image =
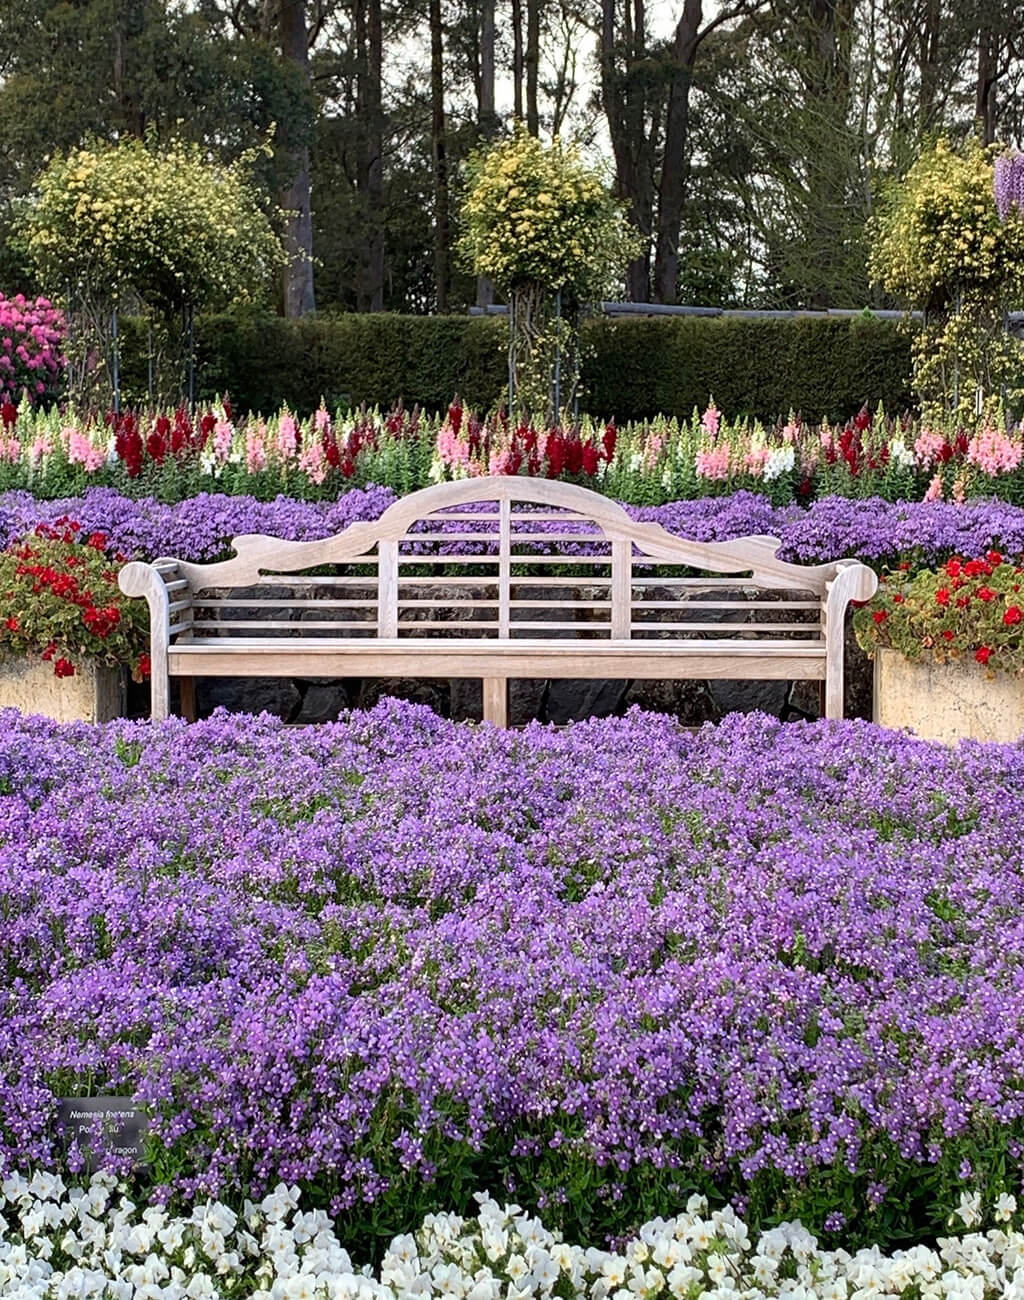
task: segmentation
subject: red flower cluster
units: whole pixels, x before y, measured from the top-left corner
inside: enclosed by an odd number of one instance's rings
[[[39,524],[32,535],[0,553],[0,642],[10,653],[41,653],[43,661],[53,663],[58,678],[74,674],[74,660],[81,655],[110,663],[128,663],[137,677],[141,675],[145,627],[138,610],[119,593],[117,569],[106,556],[107,537],[97,530],[83,540],[81,524],[64,516],[53,524]],[[115,563],[126,558],[118,554]]]
[[[137,415],[131,412],[115,414],[110,412],[105,418],[106,424],[114,430],[116,455],[124,464],[129,478],[136,478],[141,474],[147,457],[157,465],[162,465],[168,456],[181,457],[204,446],[216,422],[212,415],[205,415],[196,430],[186,408],[180,406],[174,413],[173,421],[166,415],[158,416],[144,434]]]
[[[860,644],[870,652],[878,646],[894,648],[914,659],[926,651],[944,663],[970,653],[978,664],[1024,673],[1024,603],[1019,596],[1024,566],[1009,564],[1000,550],[990,549],[983,555],[967,559],[955,555],[936,571],[922,570],[912,577],[890,573],[867,610],[855,613],[855,627]]]

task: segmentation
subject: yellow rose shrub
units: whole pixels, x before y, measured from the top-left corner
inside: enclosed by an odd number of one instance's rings
[[[34,194],[19,216],[19,237],[44,284],[68,305],[80,346],[105,355],[109,349],[106,321],[115,307],[151,308],[169,319],[186,308],[215,308],[262,298],[284,254],[242,163],[227,166],[210,161],[196,145],[178,141],[161,146],[133,138],[116,143],[96,142],[53,158],[37,179]]]
[[[550,377],[556,348],[563,347],[567,372],[564,393],[567,397],[578,375],[578,359],[569,336],[580,306],[609,292],[630,258],[638,252],[636,237],[629,231],[624,213],[598,172],[587,166],[575,147],[556,139],[548,146],[520,129],[511,137],[471,154],[467,162],[459,253],[473,273],[488,277],[508,300],[510,309],[510,390],[520,412],[551,412]],[[563,295],[561,323],[552,316],[553,297],[559,290]]]
[[[974,414],[978,391],[990,405],[1003,396],[1021,396],[1024,348],[1005,332],[1005,312],[1024,301],[1024,219],[1016,209],[1001,221],[993,192],[993,151],[972,140],[958,150],[943,139],[920,156],[904,179],[887,194],[870,228],[872,246],[868,265],[874,281],[924,314],[924,323],[914,343],[914,380],[926,419],[953,414],[967,420]]]

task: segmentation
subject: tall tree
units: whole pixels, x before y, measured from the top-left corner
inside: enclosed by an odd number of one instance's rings
[[[434,254],[436,301],[436,310],[442,314],[448,308],[450,241],[448,170],[445,120],[445,96],[442,0],[429,0],[429,15],[431,58],[430,84],[431,92],[431,134],[434,188]]]
[[[313,272],[310,170],[310,137],[313,115],[305,0],[279,0],[281,55],[295,82],[299,97],[306,101],[309,110],[294,122],[282,147],[282,160],[289,174],[288,182],[281,195],[281,202],[285,215],[284,245],[288,258],[284,271],[283,301],[285,316],[299,317],[315,312]]]

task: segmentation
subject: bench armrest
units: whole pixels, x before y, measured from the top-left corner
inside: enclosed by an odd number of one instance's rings
[[[150,645],[152,702],[151,717],[155,720],[165,719],[169,713],[169,693],[168,650],[170,634],[169,598],[164,578],[154,565],[137,561],[128,564],[120,570],[118,580],[121,591],[129,597],[145,597],[149,606],[150,622]]]

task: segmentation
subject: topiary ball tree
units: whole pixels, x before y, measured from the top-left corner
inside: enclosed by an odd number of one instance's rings
[[[20,240],[41,279],[67,304],[72,326],[74,396],[82,397],[103,384],[112,312],[127,305],[155,311],[169,321],[186,312],[261,299],[283,257],[281,246],[247,172],[248,157],[228,166],[211,161],[197,145],[176,141],[165,144],[133,138],[116,143],[95,142],[53,158],[42,172],[17,224]]]
[[[520,413],[556,416],[551,385],[553,359],[569,345],[563,393],[569,398],[579,377],[578,349],[573,347],[580,305],[595,300],[611,289],[636,251],[636,237],[629,232],[624,214],[599,172],[586,164],[575,147],[554,139],[549,146],[520,129],[510,137],[471,154],[467,162],[459,253],[474,274],[490,278],[509,302],[509,398]],[[556,317],[551,308],[560,293],[562,309]]]

